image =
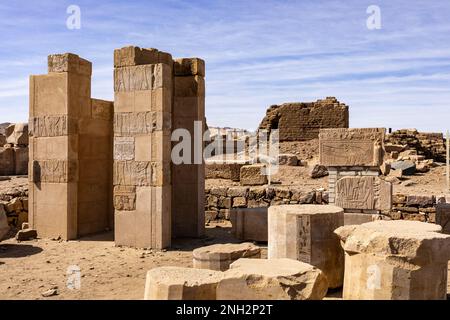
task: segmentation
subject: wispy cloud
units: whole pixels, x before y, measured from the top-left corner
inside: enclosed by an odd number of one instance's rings
[[[112,57],[114,48],[132,44],[144,47],[154,47],[170,52],[175,56],[199,56],[207,61],[207,117],[211,125],[244,127],[252,130],[258,125],[269,105],[291,101],[310,101],[329,96],[335,96],[350,106],[351,126],[415,127],[429,131],[442,131],[450,126],[450,20],[450,4],[447,0],[427,1],[371,1],[361,0],[339,1],[214,0],[182,1],[91,1],[85,0],[60,1],[40,0],[38,6],[16,1],[0,3],[0,89],[0,121],[26,121],[28,114],[28,74],[45,73],[47,54],[59,52],[74,52],[94,62],[93,96],[112,100]],[[82,30],[68,30],[65,26],[67,6],[73,3],[79,5],[82,11]],[[382,30],[366,29],[367,7],[375,3],[381,8]]]

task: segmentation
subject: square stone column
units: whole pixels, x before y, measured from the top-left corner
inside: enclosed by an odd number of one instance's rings
[[[36,229],[40,237],[51,238],[74,239],[81,235],[102,231],[109,226],[108,216],[111,216],[111,182],[112,160],[111,144],[112,128],[111,122],[112,112],[112,102],[106,102],[101,106],[91,99],[91,80],[92,64],[72,53],[52,55],[48,57],[48,75],[30,76],[30,110],[29,129],[30,133],[29,150],[29,218],[31,226]]]
[[[173,82],[173,62],[170,54],[153,49],[142,49],[135,47],[127,47],[114,51],[114,89],[115,93],[114,114],[114,170],[113,175],[115,219],[115,243],[119,245],[160,249],[171,246],[171,138]]]
[[[322,270],[328,279],[329,288],[337,288],[342,286],[344,273],[344,253],[340,245],[339,238],[334,234],[334,230],[344,225],[344,216],[343,209],[332,205],[282,205],[268,207],[268,259],[284,258],[288,258],[308,263]]]
[[[190,156],[186,157],[189,163],[172,163],[172,237],[198,237],[204,235],[205,227],[204,195],[205,185],[205,163],[203,157],[203,135],[206,129],[205,124],[205,62],[198,58],[184,58],[174,60],[174,85],[173,130],[184,129],[190,138]],[[180,141],[174,141],[173,146],[177,145]]]

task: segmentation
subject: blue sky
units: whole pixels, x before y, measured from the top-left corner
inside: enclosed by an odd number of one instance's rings
[[[209,126],[231,126],[252,129],[256,128],[269,105],[297,101],[312,101],[332,95],[350,106],[350,127],[367,127],[417,128],[424,131],[443,131],[450,128],[450,0],[420,1],[389,0],[303,1],[226,0],[106,1],[13,1],[0,0],[0,122],[28,121],[28,75],[46,73],[46,56],[52,53],[73,52],[93,62],[93,97],[112,100],[113,49],[132,44],[144,47],[154,47],[171,53],[175,57],[197,56],[206,60],[207,70],[206,82],[207,86],[206,110]],[[381,8],[382,30],[370,30],[366,27],[367,7],[373,4]],[[71,3],[81,7],[81,30],[70,30],[66,28],[67,8]]]

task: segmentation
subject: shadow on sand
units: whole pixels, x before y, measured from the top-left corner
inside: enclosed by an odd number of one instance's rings
[[[43,251],[43,249],[32,245],[26,244],[0,244],[0,259],[3,258],[17,258],[29,256],[37,254]]]

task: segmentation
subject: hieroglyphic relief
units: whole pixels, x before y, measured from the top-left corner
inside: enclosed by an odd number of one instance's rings
[[[127,211],[132,211],[136,209],[136,187],[134,186],[115,186],[114,189],[114,207],[116,210]]]
[[[133,137],[114,137],[114,160],[133,160],[135,156],[135,138]]]
[[[77,166],[76,162],[72,161],[64,160],[47,160],[43,161],[33,161],[32,169],[33,171],[32,176],[33,182],[63,183],[66,183],[76,181],[77,173]]]
[[[306,215],[301,215],[297,217],[297,228],[296,230],[298,234],[297,239],[297,248],[298,250],[297,259],[304,262],[311,263],[311,234],[310,217]]]
[[[75,127],[76,123],[75,121],[68,121],[68,115],[58,115],[56,116],[46,116],[40,117],[30,118],[30,126],[29,130],[30,132],[30,136],[39,137],[54,137],[67,135],[71,133],[77,132]],[[70,129],[69,125],[73,126]]]
[[[371,210],[375,209],[374,177],[346,177],[339,179],[336,183],[336,195],[335,204],[340,207],[348,209],[364,209]]]
[[[164,64],[152,64],[150,65],[143,65],[128,67],[116,68],[114,71],[114,88],[115,92],[123,92],[132,91],[149,90],[161,88],[165,85],[164,81],[170,78],[164,78],[165,72],[163,70],[170,67]]]
[[[157,162],[139,161],[114,161],[114,185],[149,186],[160,186],[170,181],[170,169],[163,170],[163,167],[168,167],[162,163]]]
[[[114,131],[115,135],[124,135],[147,134],[151,133],[158,130],[167,130],[171,128],[171,118],[170,113],[160,112],[138,112],[134,113],[114,113]]]
[[[344,129],[324,129],[320,130],[319,138],[320,164],[331,167],[342,166],[381,166],[383,159],[383,145],[385,129],[381,128],[351,129]]]

